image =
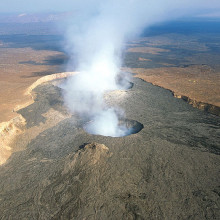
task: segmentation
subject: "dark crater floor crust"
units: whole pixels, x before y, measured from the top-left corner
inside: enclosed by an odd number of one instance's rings
[[[112,95],[107,101],[108,105],[118,107],[124,110],[127,119],[137,121],[143,124],[143,129],[137,133],[124,137],[115,138],[89,134],[82,128],[89,121],[76,115],[62,121],[55,126],[42,132],[26,146],[25,150],[13,154],[6,164],[0,167],[0,219],[219,219],[219,200],[220,190],[219,186],[220,148],[220,118],[192,107],[182,100],[174,98],[170,92],[161,88],[154,86],[139,79],[133,79],[133,87],[126,91],[117,91],[125,94],[122,100],[118,94]],[[35,103],[19,111],[26,120],[28,129],[45,122],[43,114],[51,108],[66,115],[66,110],[63,104],[62,89],[50,84],[46,84],[35,88],[36,96]]]

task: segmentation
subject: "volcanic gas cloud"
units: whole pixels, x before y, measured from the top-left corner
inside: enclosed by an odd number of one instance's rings
[[[119,89],[124,86],[116,82],[117,75],[120,74],[120,67],[122,63],[123,52],[125,48],[125,42],[132,39],[140,34],[143,29],[155,23],[181,16],[185,14],[194,13],[200,4],[200,9],[207,6],[206,0],[182,1],[181,2],[172,0],[165,1],[161,0],[95,0],[93,1],[84,1],[75,6],[76,16],[72,19],[70,28],[68,29],[67,40],[67,47],[68,52],[72,58],[69,64],[71,70],[74,62],[75,69],[81,73],[69,79],[65,86],[65,101],[70,110],[77,113],[91,121],[87,128],[90,133],[111,136],[123,136],[133,132],[125,126],[120,125],[116,109],[108,107],[104,102],[103,95],[106,91]]]

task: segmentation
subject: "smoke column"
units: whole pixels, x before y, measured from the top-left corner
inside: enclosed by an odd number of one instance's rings
[[[134,38],[140,34],[143,29],[155,23],[166,20],[193,13],[197,10],[197,6],[200,5],[200,9],[207,6],[206,1],[200,0],[201,1],[186,0],[182,2],[171,0],[164,1],[160,0],[96,0],[92,1],[83,1],[75,6],[76,15],[73,19],[67,35],[67,49],[72,58],[69,64],[71,68],[74,62],[75,69],[81,73],[69,79],[65,87],[65,101],[70,110],[94,122],[89,129],[91,133],[112,136],[116,136],[119,132],[121,137],[126,133],[126,129],[118,128],[118,118],[115,110],[106,106],[103,97],[104,92],[111,90],[119,89],[119,86],[115,80],[120,71],[120,69],[125,42]]]

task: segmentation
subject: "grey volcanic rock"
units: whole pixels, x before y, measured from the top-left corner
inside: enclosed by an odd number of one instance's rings
[[[220,135],[219,131],[220,123],[219,117],[205,113],[189,105],[182,100],[174,98],[170,92],[138,79],[133,79],[134,87],[126,91],[116,91],[106,94],[105,98],[108,105],[125,109],[126,119],[138,121],[145,127],[138,133],[123,137],[109,137],[88,134],[83,128],[88,120],[75,115],[42,132],[25,147],[23,151],[14,153],[8,161],[0,167],[0,219],[112,219],[218,219],[220,202],[219,172],[220,166]],[[36,100],[34,104],[20,111],[27,122],[27,130],[42,126],[46,119],[41,115],[52,108],[58,112],[65,114],[67,110],[63,107],[62,90],[46,83],[36,89]],[[22,143],[22,137],[16,141],[14,148]],[[34,113],[36,109],[37,114],[35,119]]]
[[[57,171],[48,177],[40,184],[39,189],[42,189],[37,192],[37,196],[38,204],[40,204],[41,209],[45,211],[38,216],[39,219],[49,219],[53,217],[53,219],[62,219],[83,218],[86,212],[88,216],[89,212],[93,213],[94,210],[93,205],[94,200],[97,196],[101,197],[102,193],[100,190],[101,186],[101,181],[100,177],[104,175],[103,170],[104,172],[106,166],[106,162],[110,156],[109,150],[106,146],[102,144],[92,143],[93,144],[88,144],[81,148],[76,152],[72,153],[63,159],[59,164],[59,173]],[[50,198],[50,202],[48,204],[48,198]]]

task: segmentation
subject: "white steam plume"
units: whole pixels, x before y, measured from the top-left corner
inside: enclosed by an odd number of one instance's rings
[[[118,119],[114,110],[106,107],[103,99],[103,95],[105,91],[117,89],[120,88],[115,79],[119,72],[122,60],[122,54],[125,41],[139,35],[144,28],[158,22],[193,13],[207,7],[207,1],[203,0],[187,0],[183,1],[173,0],[101,0],[97,0],[91,1],[87,0],[77,4],[75,10],[78,16],[74,18],[68,32],[68,40],[67,48],[72,57],[76,69],[80,74],[69,79],[66,85],[65,102],[71,110],[89,118],[95,122],[90,127],[91,133],[115,136],[119,132],[118,127]],[[218,2],[213,0],[214,5]],[[69,66],[73,65],[71,61]]]

